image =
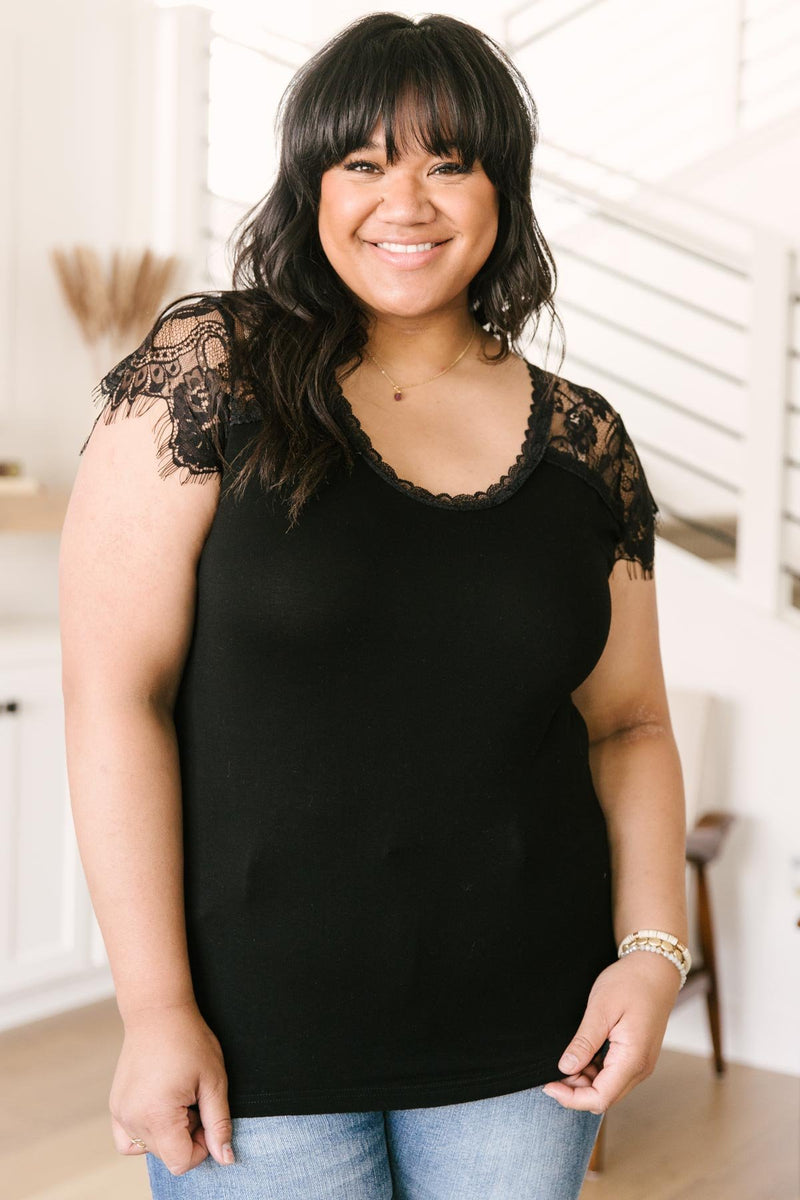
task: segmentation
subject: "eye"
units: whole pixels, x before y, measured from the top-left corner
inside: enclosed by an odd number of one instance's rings
[[[468,174],[471,169],[458,162],[439,163],[433,172],[437,174],[440,170],[445,169],[445,173],[460,174]],[[368,160],[351,160],[344,164],[344,169],[356,173],[370,173],[360,171],[359,168],[363,167],[379,169],[377,164],[373,163]]]
[[[344,170],[353,171],[357,173],[356,169],[363,166],[368,167],[372,167],[377,165],[365,160],[352,160],[344,165]]]

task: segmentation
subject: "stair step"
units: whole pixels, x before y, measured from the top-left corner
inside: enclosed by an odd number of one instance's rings
[[[735,563],[737,519],[735,515],[705,516],[702,523],[682,519],[671,516],[665,516],[659,526],[659,534],[665,540],[705,560],[722,563],[725,559]]]

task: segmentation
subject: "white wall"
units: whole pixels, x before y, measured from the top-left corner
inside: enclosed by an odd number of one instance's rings
[[[661,540],[657,544],[656,571],[662,654],[668,686],[708,689],[719,699],[713,734],[720,758],[705,782],[704,808],[721,808],[737,815],[722,857],[708,869],[717,932],[724,1052],[732,1060],[800,1075],[800,1023],[797,1018],[800,995],[800,904],[794,860],[800,858],[800,811],[796,757],[800,720],[800,630],[748,607],[738,593],[733,578]],[[698,999],[672,1012],[664,1045],[707,1054],[711,1046],[703,1000]]]
[[[118,358],[86,345],[63,297],[49,255],[52,248],[87,244],[105,255],[113,247],[139,247],[152,242],[152,67],[148,50],[151,27],[143,0],[40,0],[34,5],[4,4],[0,9],[0,75],[5,106],[0,121],[0,154],[4,179],[0,202],[4,236],[0,244],[0,456],[20,461],[23,473],[50,487],[69,488],[78,465],[78,453],[95,416],[90,389]],[[57,607],[57,537],[45,534],[21,535],[0,535],[0,617],[56,615]]]
[[[51,484],[68,485],[76,470],[78,449],[91,423],[90,391],[100,364],[92,359],[63,300],[48,256],[51,247],[85,242],[105,252],[109,247],[136,244],[148,238],[152,216],[147,203],[150,187],[148,154],[140,139],[150,126],[145,91],[141,78],[141,40],[146,31],[140,0],[85,0],[67,5],[51,0],[31,5],[4,5],[0,19],[0,66],[10,93],[12,119],[2,125],[0,152],[9,189],[5,276],[12,293],[10,320],[0,330],[0,347],[5,368],[0,394],[0,443],[4,457],[20,457],[26,472]]]

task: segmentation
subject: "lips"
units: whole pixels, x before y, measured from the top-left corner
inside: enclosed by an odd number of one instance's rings
[[[451,239],[435,243],[430,249],[419,251],[394,251],[386,249],[376,243],[370,242],[365,242],[373,251],[376,257],[398,270],[408,270],[423,267],[438,256],[439,252]],[[417,245],[425,243],[395,243],[393,244]]]
[[[415,245],[422,245],[432,241],[436,247],[452,239],[443,239],[437,240],[428,238],[417,242],[404,241],[396,239],[382,239],[379,241],[370,241],[367,243],[374,246],[385,245],[402,245],[406,246]]]

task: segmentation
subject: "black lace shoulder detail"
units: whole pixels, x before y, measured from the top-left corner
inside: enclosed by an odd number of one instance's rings
[[[239,380],[232,388],[230,380],[230,319],[208,300],[181,306],[155,323],[139,346],[115,365],[93,389],[93,401],[102,405],[78,454],[84,451],[100,418],[107,425],[119,417],[140,416],[155,408],[158,415],[153,427],[159,475],[164,478],[181,471],[180,483],[193,479],[201,483],[221,473],[228,425],[254,419],[252,390]]]
[[[578,474],[596,489],[618,521],[620,532],[614,551],[613,560],[623,559],[628,563],[628,577],[652,579],[654,574],[655,538],[661,523],[660,510],[651,492],[637,451],[620,415],[604,397],[590,388],[559,378],[555,386],[551,434],[546,456]]]

